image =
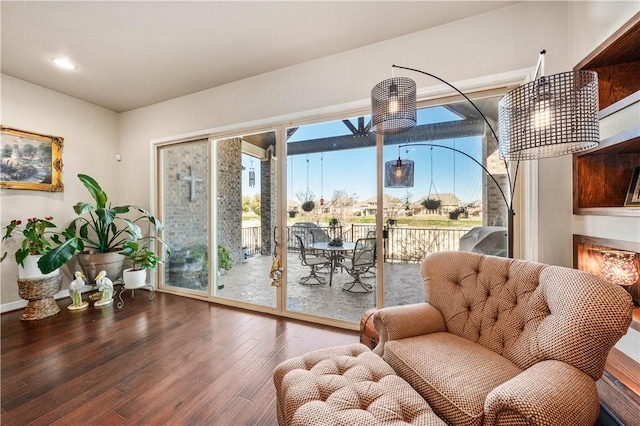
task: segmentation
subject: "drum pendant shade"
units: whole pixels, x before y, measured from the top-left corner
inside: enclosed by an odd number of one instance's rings
[[[599,144],[599,126],[598,115],[599,107],[597,74],[592,71],[577,71],[544,76],[511,91],[500,100],[498,108],[498,136],[500,157],[509,160],[527,160],[559,156],[589,149]]]
[[[372,112],[372,119],[373,129],[378,133],[385,135],[391,135],[403,133],[412,129],[417,124],[416,111],[416,85],[414,80],[406,77],[394,77],[383,81],[374,86],[371,92]]]

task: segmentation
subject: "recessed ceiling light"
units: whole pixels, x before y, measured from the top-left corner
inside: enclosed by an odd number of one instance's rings
[[[70,61],[69,59],[65,58],[51,58],[52,62],[58,66],[65,69],[72,70],[77,69],[77,66]]]

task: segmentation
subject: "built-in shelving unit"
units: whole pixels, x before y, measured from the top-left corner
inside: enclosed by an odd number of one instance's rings
[[[576,66],[574,70],[592,70],[598,72],[601,131],[604,137],[597,148],[574,155],[573,168],[573,196],[574,214],[583,215],[622,216],[640,216],[640,207],[625,207],[625,200],[634,171],[640,164],[640,12]]]
[[[636,13],[633,17],[578,64],[573,70],[592,70],[598,73],[599,99],[600,143],[596,148],[573,155],[573,211],[575,215],[622,217],[640,217],[640,206],[626,204],[627,196],[635,170],[640,167],[640,13]],[[597,383],[603,414],[607,421],[599,424],[611,424],[611,418],[624,425],[640,424],[640,363],[616,347],[612,349],[607,359],[603,376]],[[602,250],[610,249],[636,252],[635,266],[640,269],[640,243],[579,235],[574,235],[573,240],[574,267],[599,275],[603,264]],[[640,307],[635,307],[629,333],[640,333]],[[640,283],[627,288],[634,298],[638,300]]]
[[[613,416],[625,425],[640,425],[640,364],[618,349],[613,348],[608,356],[603,377],[597,382],[597,386],[602,406]],[[635,264],[640,270],[640,244],[632,242],[578,235],[573,235],[574,267],[600,276],[603,263],[602,250],[620,250],[636,252]],[[640,332],[640,307],[635,307],[630,328]],[[640,284],[636,283],[629,291],[637,300]]]

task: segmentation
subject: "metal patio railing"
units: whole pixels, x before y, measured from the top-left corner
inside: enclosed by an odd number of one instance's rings
[[[455,251],[459,249],[459,242],[461,237],[472,228],[432,228],[410,227],[390,226],[383,229],[384,257],[385,262],[395,262],[418,263],[428,254],[443,251]],[[287,227],[287,251],[297,252],[298,248],[294,235],[300,235],[305,243],[311,243],[311,236],[307,229],[315,224],[296,224]],[[249,255],[261,253],[261,227],[255,227],[243,228],[243,238],[242,245],[248,249]],[[336,230],[344,240],[355,241],[360,238],[365,238],[370,231],[375,231],[375,225],[364,225],[354,224]],[[328,230],[333,235],[328,227],[320,227]]]

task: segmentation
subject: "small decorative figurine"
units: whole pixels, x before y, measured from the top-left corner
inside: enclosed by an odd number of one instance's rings
[[[83,278],[85,277],[81,271],[76,271],[74,274],[75,278],[69,285],[68,289],[69,293],[72,303],[68,307],[69,310],[79,310],[84,309],[88,307],[88,302],[82,300],[82,295],[80,290],[84,287],[85,283]]]
[[[106,275],[106,271],[102,270],[95,279],[98,285],[98,289],[100,292],[100,299],[93,304],[97,307],[108,305],[113,303],[113,283]]]

